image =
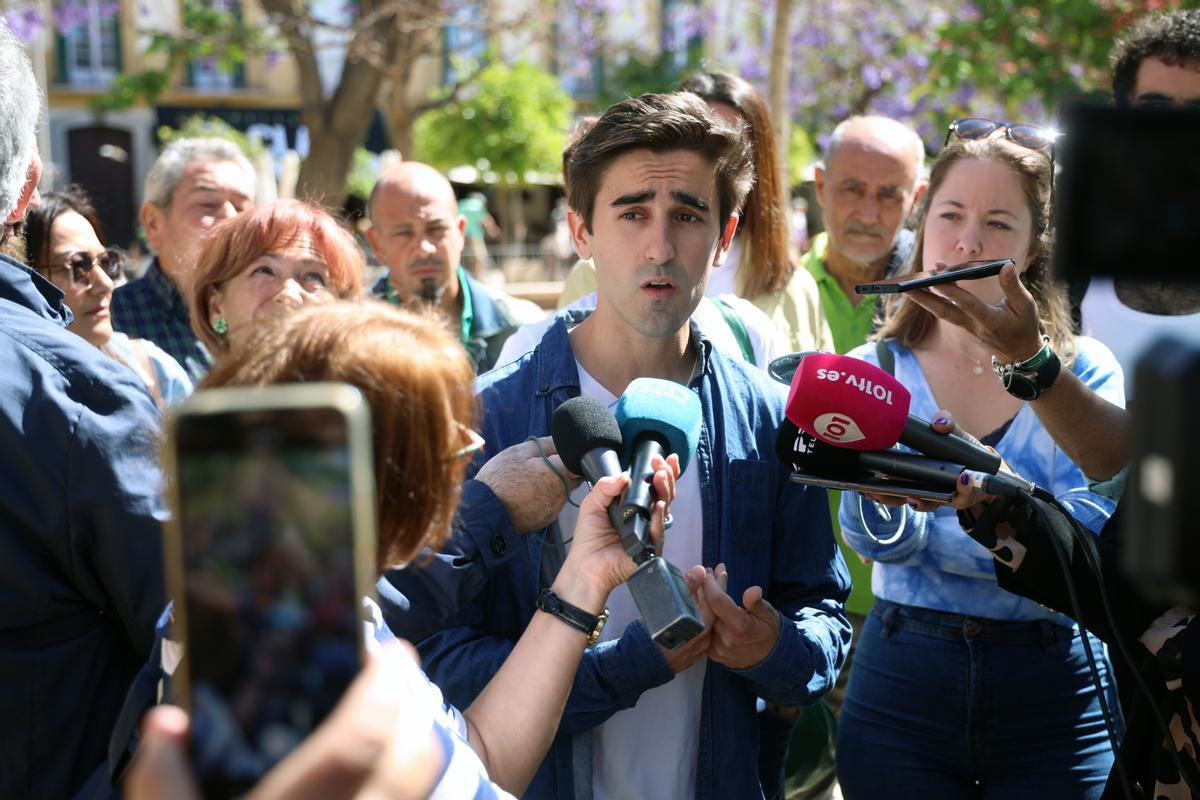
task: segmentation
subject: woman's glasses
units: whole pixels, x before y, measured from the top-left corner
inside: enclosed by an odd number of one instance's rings
[[[60,266],[50,266],[47,270],[69,270],[73,286],[90,289],[92,285],[92,270],[97,265],[105,275],[114,280],[121,276],[124,266],[125,260],[123,252],[119,248],[110,247],[98,254],[79,252],[72,253],[68,256],[65,264]]]
[[[979,140],[986,139],[998,130],[1003,130],[1005,137],[1016,144],[1037,151],[1046,151],[1050,162],[1050,178],[1049,197],[1050,207],[1053,208],[1054,194],[1055,159],[1055,143],[1060,134],[1052,129],[1025,123],[1014,124],[982,118],[961,118],[950,123],[944,144],[948,144],[951,136],[966,140]]]
[[[1005,137],[1017,144],[1035,150],[1041,150],[1053,144],[1058,136],[1057,132],[1051,129],[1024,123],[1015,124],[982,118],[961,118],[950,123],[944,144],[948,144],[951,136],[966,140],[986,139],[998,130],[1003,130]]]
[[[466,436],[468,440],[468,444],[450,453],[446,460],[451,461],[455,461],[472,455],[483,448],[485,445],[485,440],[480,434],[471,428],[460,423],[456,423],[458,430]]]

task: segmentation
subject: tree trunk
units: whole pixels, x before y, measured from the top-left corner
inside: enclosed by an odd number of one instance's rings
[[[769,73],[769,102],[775,128],[779,152],[780,186],[784,194],[783,201],[786,207],[790,207],[790,187],[788,161],[790,146],[790,111],[788,99],[790,64],[790,22],[793,0],[775,0],[775,14]]]
[[[296,196],[319,204],[336,211],[342,207],[346,196],[346,181],[357,144],[365,138],[366,126],[357,135],[342,132],[323,124],[308,124],[311,150],[301,164],[297,183]],[[367,121],[371,118],[374,109],[373,105],[364,111]]]
[[[415,122],[407,98],[407,81],[393,80],[389,93],[389,101],[385,110],[385,119],[391,147],[399,152],[404,160],[414,159],[413,148],[413,127]]]

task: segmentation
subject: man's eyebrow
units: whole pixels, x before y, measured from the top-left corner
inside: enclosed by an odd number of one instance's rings
[[[205,181],[197,181],[192,187],[191,191],[214,192],[228,192],[239,198],[249,199],[249,195],[240,189],[229,187],[223,187],[213,183]]]
[[[611,202],[610,206],[614,207],[638,204],[653,199],[656,194],[653,190],[647,190],[633,194],[622,195],[616,198]]]
[[[671,196],[677,202],[689,206],[698,210],[705,211],[709,210],[709,204],[704,200],[686,192],[672,191]]]

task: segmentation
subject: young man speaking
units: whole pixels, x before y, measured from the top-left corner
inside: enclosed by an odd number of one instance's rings
[[[570,225],[576,249],[597,264],[597,310],[572,329],[559,319],[530,354],[479,379],[487,454],[549,432],[551,415],[560,403],[581,393],[613,406],[631,381],[641,376],[672,380],[699,394],[704,422],[698,450],[679,480],[664,557],[682,568],[700,564],[712,571],[692,569],[698,605],[708,624],[705,633],[673,652],[652,642],[625,587],[610,596],[610,616],[598,643],[585,653],[553,748],[526,795],[530,798],[758,798],[756,696],[787,705],[809,704],[832,686],[851,637],[843,606],[850,583],[831,531],[825,493],[793,483],[774,457],[774,441],[786,394],[761,371],[716,352],[689,319],[700,300],[711,269],[722,262],[737,223],[737,212],[753,180],[749,145],[742,132],[720,121],[697,96],[682,93],[631,98],[610,108],[579,143],[570,161]],[[497,670],[534,613],[539,592],[550,584],[571,538],[576,510],[568,505],[542,534],[521,538],[516,555],[490,573],[480,595],[443,628],[420,644],[425,667],[451,703],[469,703]]]

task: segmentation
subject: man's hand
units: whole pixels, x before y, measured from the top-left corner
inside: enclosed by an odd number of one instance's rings
[[[712,660],[732,669],[744,669],[755,666],[765,659],[773,649],[780,635],[781,621],[779,614],[765,598],[761,587],[751,586],[743,594],[743,606],[739,606],[726,592],[727,572],[725,565],[719,563],[714,571],[706,571],[702,580],[699,593],[712,612],[711,637],[707,656]]]
[[[534,441],[525,441],[505,449],[487,461],[475,477],[489,487],[498,497],[507,511],[514,528],[520,533],[527,533],[543,529],[557,517],[567,499],[567,491],[562,480],[545,463]],[[538,440],[552,465],[566,481],[570,489],[577,487],[583,479],[573,475],[564,467],[551,438],[547,436]]]
[[[705,629],[697,636],[683,645],[673,650],[660,646],[660,650],[675,674],[681,673],[708,655],[712,634],[714,615],[701,593],[706,569],[701,566],[695,566],[684,574],[685,580],[692,594]]]
[[[1005,362],[1023,361],[1035,355],[1042,348],[1038,310],[1035,299],[1020,281],[1014,265],[1008,264],[1000,271],[999,282],[1006,296],[995,306],[989,305],[955,283],[942,284],[930,289],[917,290],[906,293],[909,298],[937,317],[965,329],[987,349]]]

